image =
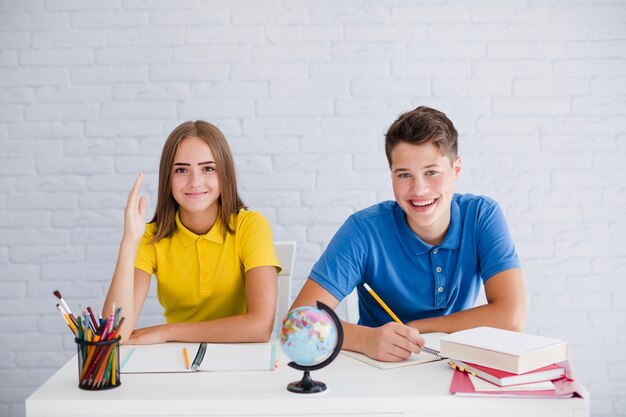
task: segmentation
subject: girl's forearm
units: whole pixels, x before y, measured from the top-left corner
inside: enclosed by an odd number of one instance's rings
[[[273,324],[273,318],[267,315],[246,313],[245,314],[201,322],[172,323],[164,326],[163,331],[166,332],[166,340],[171,341],[208,342],[224,343],[247,342],[267,342],[271,336]]]
[[[134,265],[137,248],[137,244],[122,240],[120,247],[118,258],[113,276],[105,301],[103,308],[103,315],[108,315],[113,307],[114,303],[116,307],[122,307],[122,313],[125,317],[125,325],[121,330],[122,341],[127,340],[134,327],[136,322],[134,300]]]

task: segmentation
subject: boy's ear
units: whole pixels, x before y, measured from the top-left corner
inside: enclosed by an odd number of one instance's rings
[[[458,177],[461,171],[461,157],[457,155],[455,158],[453,165],[453,169],[455,176],[455,178]]]

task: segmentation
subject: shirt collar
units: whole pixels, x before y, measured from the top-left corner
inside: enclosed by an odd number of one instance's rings
[[[421,240],[412,230],[409,226],[406,218],[406,214],[397,202],[395,202],[394,207],[394,213],[395,219],[399,229],[400,233],[404,240],[410,244],[411,252],[413,252],[417,255],[421,255],[428,251],[433,247]]]
[[[458,249],[460,245],[461,235],[461,226],[462,222],[461,215],[461,211],[459,206],[455,198],[452,198],[451,203],[451,209],[450,224],[447,232],[443,242],[439,247],[445,249],[454,250]]]
[[[180,220],[179,213],[177,210],[175,219],[178,233],[184,246],[188,247],[193,244],[199,239],[204,239],[208,241],[220,244],[224,242],[222,223],[219,216],[213,226],[206,234],[200,235],[195,234],[184,226]]]
[[[425,242],[416,235],[409,226],[406,218],[406,214],[397,202],[394,205],[394,214],[402,236],[410,242],[413,250],[416,255],[421,255],[432,249],[434,246]],[[449,227],[443,242],[437,247],[445,249],[454,250],[459,249],[461,233],[461,221],[460,217],[461,213],[459,205],[453,197],[451,204],[451,214]]]

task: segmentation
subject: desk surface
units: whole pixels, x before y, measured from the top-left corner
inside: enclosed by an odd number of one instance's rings
[[[291,393],[286,390],[286,384],[301,379],[302,373],[287,366],[287,359],[279,348],[279,368],[273,372],[212,373],[208,372],[168,374],[122,374],[122,386],[111,390],[92,392],[79,390],[76,357],[69,361],[26,400],[26,417],[55,416],[197,416],[256,416],[321,415],[344,416],[354,415],[377,416],[456,416],[570,416],[581,417],[589,415],[589,398],[553,399],[481,398],[457,397],[448,393],[452,370],[442,361],[388,370],[381,370],[341,354],[333,363],[324,369],[312,372],[312,378],[326,383],[329,388],[325,393],[304,395]]]

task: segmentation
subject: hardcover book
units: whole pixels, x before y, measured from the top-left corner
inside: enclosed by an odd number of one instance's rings
[[[453,333],[442,337],[440,341],[441,355],[450,358],[516,374],[521,374],[568,359],[569,351],[568,343],[562,340],[488,327],[478,327]]]

